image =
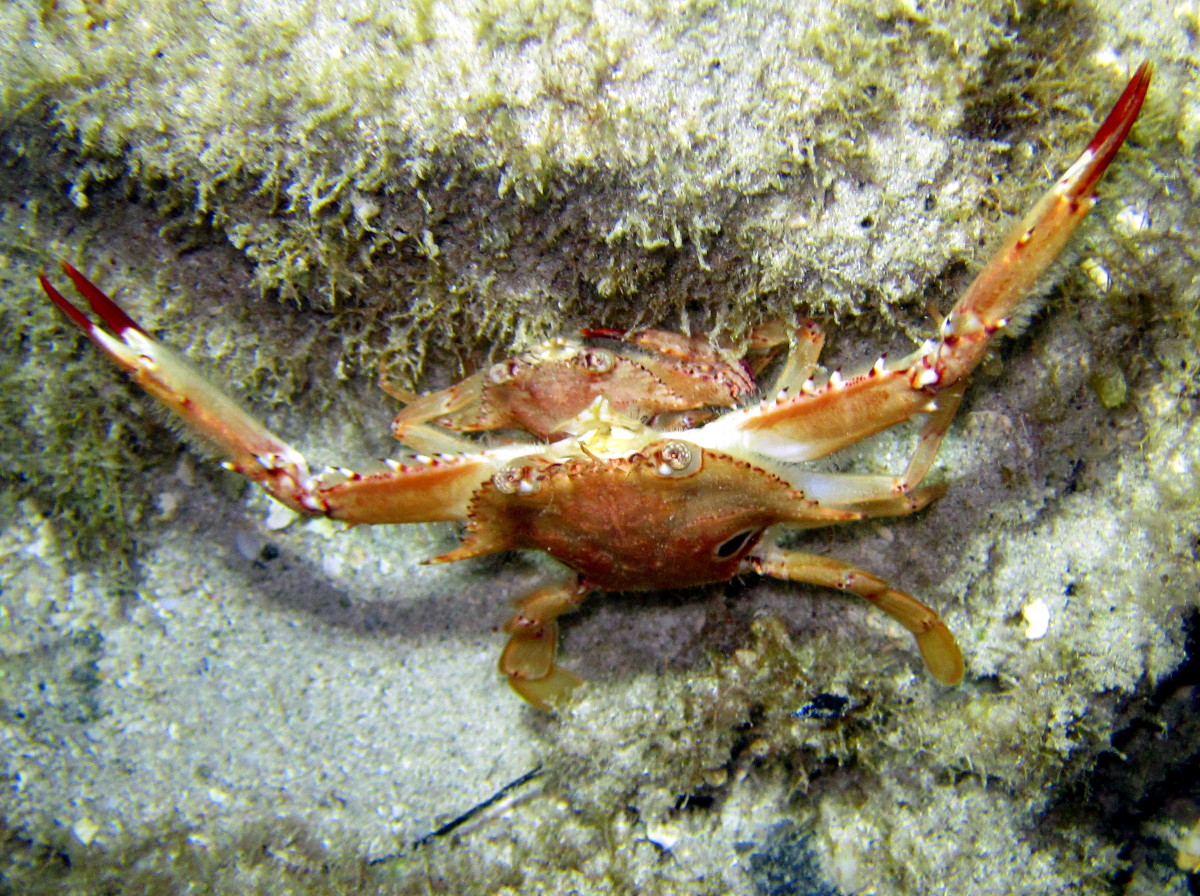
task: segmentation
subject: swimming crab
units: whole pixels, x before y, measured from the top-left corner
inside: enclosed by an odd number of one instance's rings
[[[734,360],[706,340],[660,331],[584,330],[579,338],[559,339],[489,367],[454,387],[418,397],[390,388],[409,403],[394,420],[393,433],[411,450],[377,472],[311,471],[304,457],[151,336],[75,268],[63,263],[66,274],[108,328],[101,328],[39,275],[46,295],[104,354],[224,455],[226,466],[248,477],[295,512],[360,524],[453,520],[466,522],[461,545],[430,562],[452,561],[510,549],[541,549],[573,572],[523,598],[509,622],[499,669],[521,697],[543,709],[581,682],[556,664],[559,616],[575,608],[593,591],[666,589],[717,582],[750,572],[837,589],[863,597],[911,631],[931,675],[949,686],[960,681],[965,666],[954,637],[935,610],[870,573],[833,558],[784,548],[780,537],[791,530],[918,511],[945,492],[943,485],[922,485],[974,370],[996,335],[1093,205],[1095,188],[1138,116],[1152,73],[1145,62],[1137,71],[1081,156],[1016,225],[940,325],[936,336],[904,358],[878,361],[853,374],[820,372],[822,332],[814,322],[758,330],[745,357]],[[820,472],[803,466],[913,417],[923,417],[913,454],[900,476]],[[776,346],[787,345],[786,359],[765,391],[755,383]],[[500,430],[487,443],[458,433]]]

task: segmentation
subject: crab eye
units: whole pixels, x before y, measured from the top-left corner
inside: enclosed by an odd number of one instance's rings
[[[532,467],[524,464],[516,463],[505,467],[495,473],[492,479],[493,486],[501,493],[510,495],[517,494],[531,494],[540,488],[540,478]]]
[[[603,349],[588,349],[582,353],[580,361],[585,371],[594,375],[601,375],[609,373],[614,369],[616,361],[615,355],[611,352]]]
[[[655,469],[659,475],[672,478],[686,478],[698,472],[701,466],[702,450],[699,446],[691,445],[685,442],[673,440],[663,443],[654,455]]]
[[[757,542],[762,530],[758,529],[745,529],[727,539],[715,548],[714,553],[717,559],[723,560],[732,558]]]
[[[487,376],[488,381],[496,385],[505,385],[513,382],[517,377],[520,367],[520,362],[514,358],[494,364],[488,371]]]

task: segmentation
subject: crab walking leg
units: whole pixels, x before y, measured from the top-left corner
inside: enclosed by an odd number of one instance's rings
[[[507,676],[512,689],[528,702],[541,709],[550,709],[550,704],[582,683],[582,679],[558,666],[555,661],[558,644],[558,616],[576,609],[590,591],[576,580],[568,580],[541,588],[517,602],[517,611],[503,628],[511,637],[500,658],[499,670]]]
[[[773,386],[773,391],[777,394],[799,394],[816,367],[824,344],[824,333],[815,321],[806,319],[798,322],[789,335],[789,345],[786,360]]]
[[[420,450],[427,450],[414,443],[414,437],[428,439],[432,432],[445,433],[445,438],[448,442],[459,441],[447,431],[424,426],[434,419],[451,415],[482,401],[485,371],[476,374],[453,386],[434,392],[410,398],[406,407],[399,412],[392,422],[392,434],[397,440]],[[385,390],[397,398],[401,394],[384,386]],[[382,377],[379,384],[384,385]]]
[[[921,486],[907,493],[893,495],[889,497],[866,500],[848,507],[866,518],[885,516],[891,517],[909,515],[920,511],[934,501],[943,497],[946,491],[945,482],[929,486]]]
[[[919,434],[916,448],[910,459],[905,471],[895,487],[899,493],[906,493],[921,483],[934,462],[941,443],[958,409],[966,389],[967,381],[965,378],[941,391],[937,396],[935,409],[930,412]]]
[[[892,588],[883,580],[850,564],[831,558],[799,552],[785,551],[769,545],[754,563],[759,572],[779,578],[829,587],[861,596],[892,617],[913,634],[929,672],[939,681],[948,685],[956,684],[962,679],[964,668],[961,652],[953,636],[936,611],[909,595]]]
[[[415,457],[412,464],[391,463],[380,473],[360,474],[341,469],[328,476],[312,474],[304,457],[203,377],[192,365],[151,337],[112,300],[71,265],[63,263],[64,271],[112,333],[98,327],[39,273],[41,287],[58,309],[132,379],[226,457],[225,466],[250,478],[291,509],[307,515],[325,515],[351,523],[390,523],[464,519],[470,498],[476,487],[494,473],[497,464],[478,454],[454,458]]]
[[[869,517],[908,515],[919,511],[944,495],[946,490],[945,483],[904,488],[900,477],[883,474],[859,474],[816,471],[773,464],[770,469],[817,506],[834,514],[839,512],[852,514],[840,519],[819,513],[806,520],[788,520],[788,529],[823,527],[835,522],[848,522]]]
[[[943,411],[935,426],[924,436],[933,450],[950,419],[943,396],[960,384],[980,362],[991,340],[1062,249],[1093,204],[1096,185],[1112,161],[1139,114],[1151,77],[1151,65],[1143,62],[1081,156],[1010,231],[999,248],[942,323],[939,336],[894,365],[881,360],[865,374],[847,378],[835,373],[823,387],[805,389],[804,394],[779,396],[717,420],[713,432],[729,439],[728,430],[738,430],[747,447],[788,461],[803,461],[822,457],[919,414]],[[904,480],[911,486],[932,451],[920,448]]]
[[[901,514],[919,509],[929,503],[930,499],[914,504],[908,499],[919,491],[928,493],[929,487],[918,489],[933,464],[942,441],[965,393],[966,379],[939,393],[935,409],[931,410],[919,433],[917,445],[902,476],[833,474],[803,472],[792,474],[789,478],[808,494],[823,504],[849,506],[864,512],[870,506],[869,515]],[[890,512],[886,507],[901,508]]]

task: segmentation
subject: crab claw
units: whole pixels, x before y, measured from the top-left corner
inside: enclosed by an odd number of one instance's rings
[[[957,408],[970,373],[980,363],[996,333],[1000,333],[1095,204],[1095,188],[1131,130],[1143,104],[1152,75],[1150,63],[1141,64],[1079,158],[1064,173],[1008,232],[1002,243],[943,321],[938,335],[911,355],[891,363],[882,358],[871,368],[845,376],[837,370],[821,385],[803,379],[810,374],[820,345],[812,339],[795,339],[784,373],[764,402],[726,415],[711,425],[711,431],[727,441],[734,438],[756,451],[788,461],[806,461],[823,457],[916,415],[927,415],[919,450],[898,485],[898,492],[908,491],[921,481]]]
[[[1095,203],[1095,188],[1115,157],[1140,113],[1153,74],[1151,63],[1141,63],[1082,154],[1009,232],[993,257],[952,310],[945,324],[946,335],[960,340],[964,345],[955,345],[950,375],[938,370],[939,383],[966,375],[982,357],[990,334],[1003,327],[1011,313],[1054,260]]]
[[[303,455],[276,436],[220,390],[208,383],[189,363],[150,336],[110,298],[70,264],[62,262],[63,270],[97,315],[112,330],[111,334],[94,323],[51,284],[44,274],[37,275],[42,288],[58,309],[119,367],[137,383],[227,457],[227,466],[264,485],[274,496],[299,512],[320,513],[327,509],[314,500],[311,475]]]
[[[385,461],[385,469],[363,474],[341,468],[313,476],[304,457],[194,369],[192,365],[147,334],[127,313],[72,266],[63,262],[63,270],[111,332],[100,327],[61,294],[42,273],[38,277],[43,290],[60,311],[131,378],[227,458],[225,466],[258,483],[280,502],[305,515],[325,515],[352,524],[465,519],[470,498],[478,486],[495,472],[496,463],[481,453],[433,457],[417,454],[400,461]]]

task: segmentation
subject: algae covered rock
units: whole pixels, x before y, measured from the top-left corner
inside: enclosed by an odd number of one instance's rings
[[[0,729],[6,874],[30,892],[178,887],[444,892],[1110,892],[1113,880],[1166,875],[1144,833],[1094,796],[1117,778],[1098,773],[1134,727],[1164,725],[1112,799],[1125,805],[1155,795],[1155,749],[1166,764],[1188,758],[1166,700],[1195,616],[1200,443],[1196,430],[1200,98],[1192,75],[1199,24],[1186,12],[1076,3],[934,4],[488,4],[24,2],[0,10],[0,58],[3,437],[6,581],[0,597]],[[389,402],[374,388],[376,366],[420,390],[442,386],[515,348],[579,326],[656,325],[739,338],[760,321],[800,313],[826,322],[832,365],[907,350],[951,303],[1007,225],[1079,149],[1133,65],[1151,55],[1158,67],[1145,113],[1100,190],[1103,199],[1029,309],[1029,321],[978,373],[938,461],[950,492],[920,517],[806,533],[805,547],[865,566],[940,609],[965,648],[968,681],[949,692],[921,677],[903,632],[848,599],[815,589],[752,581],[679,594],[599,599],[564,626],[566,659],[593,682],[556,718],[523,709],[493,673],[506,606],[551,573],[532,557],[422,568],[454,540],[445,526],[367,531],[288,521],[226,474],[195,461],[152,409],[60,325],[37,291],[35,273],[67,257],[316,459],[347,463],[388,453]],[[839,461],[862,471],[902,470],[913,434],[896,433]],[[449,824],[514,781],[524,782],[461,823]]]

